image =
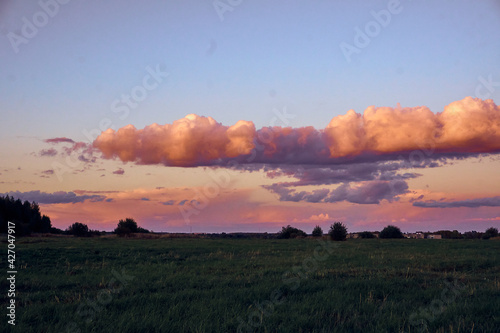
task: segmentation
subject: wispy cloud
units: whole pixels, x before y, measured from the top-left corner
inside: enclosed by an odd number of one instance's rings
[[[56,149],[52,148],[48,149],[43,149],[39,152],[39,156],[45,156],[52,157],[57,155],[58,153]]]
[[[57,137],[55,138],[51,138],[44,140],[47,143],[51,143],[55,144],[62,143],[75,143],[75,141],[69,138],[63,137]]]
[[[345,183],[332,190],[326,189],[321,189],[310,191],[297,191],[281,184],[264,185],[263,187],[278,195],[280,201],[287,201],[298,202],[302,201],[314,203],[322,202],[325,203],[331,203],[345,201],[360,204],[379,204],[382,200],[386,200],[390,202],[397,200],[397,196],[408,192],[408,186],[406,182],[402,180],[394,180],[390,181],[373,181],[363,182],[353,185]]]
[[[124,169],[120,168],[112,172],[113,174],[122,175],[125,173]]]
[[[74,203],[78,203],[83,202],[87,200],[94,202],[102,201],[107,198],[102,195],[78,195],[73,192],[69,192],[59,191],[51,193],[42,192],[38,190],[26,192],[13,191],[1,194],[3,196],[8,195],[23,201],[36,202],[42,204]]]
[[[419,207],[432,208],[445,208],[468,207],[474,208],[477,207],[500,207],[500,195],[495,197],[491,197],[471,199],[455,201],[437,201],[433,200],[429,201],[419,201],[413,202],[413,206]]]

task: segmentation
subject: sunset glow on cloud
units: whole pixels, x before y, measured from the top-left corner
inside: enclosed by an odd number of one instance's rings
[[[380,107],[369,107],[362,115],[350,110],[346,115],[334,117],[325,129],[319,130],[309,127],[298,128],[282,127],[267,127],[256,131],[253,122],[241,120],[232,126],[224,126],[210,117],[203,117],[191,114],[171,124],[162,125],[154,124],[141,129],[128,125],[116,131],[109,129],[101,134],[93,143],[94,147],[100,150],[106,158],[117,157],[124,162],[136,162],[140,164],[163,164],[169,166],[197,166],[222,164],[232,160],[242,163],[301,164],[326,164],[365,159],[370,156],[397,155],[415,150],[426,150],[428,156],[435,154],[453,157],[465,154],[482,153],[492,153],[500,151],[500,108],[491,100],[484,101],[477,98],[468,97],[446,106],[443,112],[435,114],[426,107],[400,108]]]

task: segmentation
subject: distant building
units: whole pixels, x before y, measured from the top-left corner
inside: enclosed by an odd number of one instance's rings
[[[429,239],[442,239],[442,235],[438,234],[430,234],[426,237]]]
[[[424,233],[422,232],[418,232],[414,233],[408,233],[404,236],[406,236],[406,238],[417,239],[424,239],[425,237]]]

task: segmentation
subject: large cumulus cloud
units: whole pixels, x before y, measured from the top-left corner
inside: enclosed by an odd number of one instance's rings
[[[94,147],[101,151],[105,158],[118,158],[123,161],[144,164],[163,164],[169,166],[181,166],[220,165],[232,161],[242,164],[264,163],[297,165],[314,164],[333,164],[395,159],[416,150],[424,151],[427,157],[435,159],[442,157],[459,157],[469,154],[500,152],[500,108],[493,101],[467,97],[462,100],[451,103],[440,113],[433,113],[425,106],[409,108],[369,107],[362,115],[351,110],[345,115],[334,117],[324,129],[319,130],[312,127],[295,128],[285,127],[267,127],[257,130],[252,122],[242,120],[231,126],[222,125],[210,117],[203,117],[192,114],[170,124],[160,125],[154,124],[138,130],[130,124],[116,131],[109,129],[101,134],[93,143]]]
[[[94,146],[102,152],[105,158],[117,157],[125,162],[133,161],[142,164],[161,164],[176,166],[194,166],[211,164],[221,160],[249,154],[254,147],[253,139],[255,135],[255,126],[249,121],[240,121],[232,126],[225,126],[217,122],[212,117],[203,117],[191,114],[184,118],[165,125],[153,124],[142,129],[137,129],[131,125],[126,126],[116,131],[109,129],[101,134],[94,142]]]

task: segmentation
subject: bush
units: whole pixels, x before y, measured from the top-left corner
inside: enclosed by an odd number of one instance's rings
[[[483,235],[482,233],[475,231],[468,231],[463,234],[465,239],[481,239]]]
[[[380,232],[379,237],[379,238],[383,238],[387,239],[392,238],[404,238],[404,237],[401,231],[398,227],[391,225],[389,225],[386,227]]]
[[[150,231],[141,227],[138,227],[137,229],[137,233],[150,233]]]
[[[484,239],[488,239],[493,237],[497,237],[499,234],[498,229],[493,227],[491,227],[486,230],[483,236]]]
[[[136,221],[132,218],[127,218],[124,220],[119,220],[117,227],[114,231],[118,236],[129,236],[133,233],[149,233],[149,231],[143,228],[138,226]]]
[[[50,233],[55,234],[63,234],[66,232],[60,229],[55,227],[51,227],[50,229]]]
[[[375,238],[375,235],[371,232],[365,231],[358,233],[359,237],[360,238],[364,238],[362,239],[371,238]]]
[[[85,224],[77,222],[76,222],[71,225],[71,227],[70,225],[66,231],[68,234],[73,235],[76,237],[86,237],[90,236],[90,234],[88,226]]]
[[[346,240],[347,234],[347,229],[345,225],[340,222],[336,222],[330,227],[329,234],[332,240],[337,241],[342,241]]]
[[[312,232],[312,236],[315,237],[321,237],[323,235],[323,231],[321,227],[317,225],[317,227],[316,225]]]
[[[462,239],[463,237],[463,235],[459,232],[456,230],[451,231],[449,230],[441,230],[437,232],[437,233],[441,235],[443,239]]]
[[[285,239],[301,237],[306,237],[307,235],[304,231],[290,226],[289,224],[288,226],[284,227],[282,227],[282,229],[278,234],[278,238],[281,239]]]

